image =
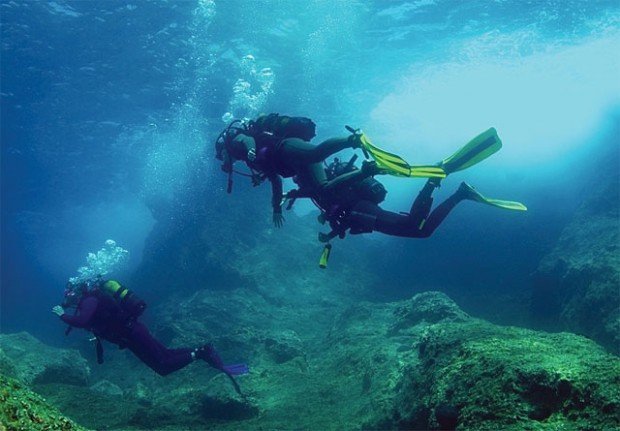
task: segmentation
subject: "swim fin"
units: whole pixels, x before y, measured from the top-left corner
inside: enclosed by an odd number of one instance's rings
[[[449,174],[468,168],[484,160],[501,149],[502,143],[497,133],[495,128],[491,128],[480,134],[471,140],[464,146],[456,152],[441,162],[440,165],[448,175]]]
[[[527,211],[527,207],[523,204],[519,202],[495,199],[485,197],[469,184],[462,182],[457,192],[464,194],[466,200],[467,199],[497,207],[509,210],[522,211]]]
[[[381,149],[373,145],[365,134],[361,134],[360,139],[361,147],[365,154],[371,156],[376,162],[378,167],[385,173],[396,176],[407,177],[443,178],[447,175],[441,166],[424,165],[412,166],[399,156]]]

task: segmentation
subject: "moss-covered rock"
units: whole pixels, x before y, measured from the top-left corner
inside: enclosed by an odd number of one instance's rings
[[[107,362],[95,371],[99,382],[91,387],[53,384],[35,385],[35,389],[70,417],[95,429],[158,429],[181,430],[213,428],[220,430],[255,429],[457,429],[461,430],[530,429],[611,429],[620,426],[620,361],[590,340],[568,333],[551,334],[512,327],[502,327],[468,316],[446,295],[430,291],[396,303],[359,303],[340,311],[315,304],[300,312],[282,303],[280,309],[257,293],[239,292],[199,292],[176,302],[177,307],[158,309],[160,318],[169,328],[170,345],[197,345],[203,333],[212,335],[226,362],[248,361],[252,373],[237,379],[243,395],[236,393],[229,379],[200,360],[164,378],[156,374],[124,351],[111,351]],[[302,322],[323,311],[322,319],[332,315],[331,325]],[[185,320],[172,315],[175,310],[189,317]]]
[[[380,307],[361,305],[345,314],[332,336],[332,348],[328,353],[331,381],[350,388],[346,405],[355,415],[351,417],[350,428],[393,429],[445,429],[474,430],[515,429],[611,429],[620,426],[620,361],[589,340],[572,334],[549,334],[518,328],[497,326],[465,315],[443,294],[431,292],[415,296],[409,301]],[[413,315],[402,310],[424,310],[430,307],[439,310],[428,319],[401,317]]]
[[[437,408],[450,405],[458,414],[458,430],[529,429],[611,429],[620,425],[620,361],[589,340],[572,334],[547,334],[519,328],[495,326],[483,321],[473,319],[461,324],[441,323],[428,328],[419,345],[421,365],[420,372],[407,382],[405,388],[427,388],[423,403],[426,411],[436,413],[430,416],[428,426],[440,429],[442,418],[437,416]],[[408,401],[400,404],[406,413]],[[405,390],[405,395],[413,391]]]
[[[617,146],[601,166],[605,171],[597,175],[596,181],[588,188],[583,202],[576,212],[572,220],[564,229],[555,247],[541,262],[534,278],[533,310],[538,320],[552,328],[566,330],[585,335],[598,341],[616,354],[620,353],[620,173],[615,165],[606,161],[619,159]]]
[[[52,404],[73,420],[91,429],[122,429],[130,423],[139,411],[140,404],[130,396],[106,393],[86,387],[53,383],[33,386],[33,390],[42,395]]]
[[[49,405],[41,396],[36,394],[31,391],[22,383],[0,373],[0,430],[5,431],[9,430],[22,431],[50,430],[73,431],[86,430],[64,416],[55,408]]]
[[[89,383],[90,369],[87,362],[77,350],[61,349],[48,346],[26,332],[10,334],[0,334],[0,366],[5,374],[12,376],[27,384],[64,383],[64,384],[85,385]]]

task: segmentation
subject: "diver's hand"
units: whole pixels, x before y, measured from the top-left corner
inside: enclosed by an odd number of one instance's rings
[[[363,133],[360,128],[356,129],[352,128],[352,127],[348,125],[344,127],[352,134],[348,137],[348,141],[351,146],[351,148],[360,148],[362,145],[361,136],[362,138]]]
[[[274,225],[278,228],[280,228],[282,227],[285,220],[285,219],[282,214],[281,210],[279,211],[274,211],[273,214],[273,221]]]
[[[52,312],[58,316],[59,317],[60,317],[65,314],[65,312],[62,306],[58,305],[57,305],[52,308]]]

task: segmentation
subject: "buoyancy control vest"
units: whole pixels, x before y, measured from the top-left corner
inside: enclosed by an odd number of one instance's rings
[[[129,320],[135,320],[143,313],[146,307],[145,301],[140,298],[132,291],[122,285],[117,281],[113,280],[109,280],[100,285],[100,291],[112,297],[120,307],[123,312]]]
[[[353,184],[345,191],[347,196],[346,199],[350,201],[366,200],[378,204],[384,201],[387,191],[381,182],[372,177],[368,177]],[[348,162],[343,162],[336,158],[326,167],[326,177],[330,181],[339,176],[359,169],[355,165],[356,155]]]
[[[310,119],[306,117],[293,117],[274,113],[270,114],[260,116],[255,120],[249,122],[248,129],[251,135],[258,139],[262,135],[271,135],[280,140],[288,138],[298,138],[307,141],[309,141],[316,136],[316,124]]]

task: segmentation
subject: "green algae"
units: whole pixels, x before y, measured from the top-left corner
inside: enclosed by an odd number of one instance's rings
[[[64,416],[55,408],[49,405],[41,396],[36,394],[31,391],[24,385],[18,381],[0,374],[0,430],[31,431],[50,431],[54,430],[65,431],[77,431],[87,430]]]

